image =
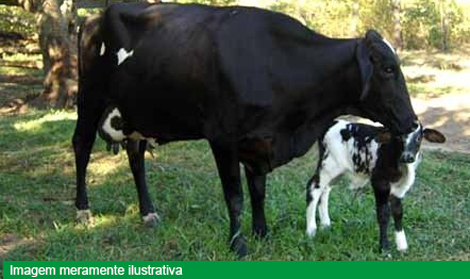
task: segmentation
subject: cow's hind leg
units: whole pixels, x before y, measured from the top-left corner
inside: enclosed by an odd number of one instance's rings
[[[245,173],[247,178],[247,182],[250,194],[251,201],[252,207],[252,225],[253,235],[261,237],[265,237],[267,233],[267,228],[264,209],[265,191],[266,179],[266,175],[256,175],[245,166]]]
[[[246,241],[241,231],[241,226],[240,217],[243,206],[243,194],[241,185],[238,152],[236,144],[227,145],[211,142],[211,146],[223,187],[224,195],[228,210],[230,222],[230,248],[241,257],[245,256],[247,253]]]
[[[75,155],[76,171],[76,198],[75,205],[77,209],[77,220],[81,222],[88,222],[92,221],[92,217],[89,205],[86,188],[86,171],[90,156],[91,151],[96,137],[96,133],[101,113],[104,109],[104,102],[93,98],[92,91],[85,103],[83,94],[79,94],[78,99],[78,117],[76,126],[72,141]]]
[[[126,147],[129,162],[133,175],[137,190],[139,202],[140,213],[146,226],[155,226],[160,220],[159,216],[155,212],[154,208],[149,195],[146,181],[145,166],[145,161],[144,157],[147,145],[147,141],[137,141],[128,139]]]

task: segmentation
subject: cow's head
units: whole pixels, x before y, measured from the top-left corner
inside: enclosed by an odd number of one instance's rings
[[[420,149],[421,143],[423,138],[430,142],[437,143],[444,143],[446,139],[444,135],[438,131],[433,129],[425,128],[419,123],[413,127],[413,131],[409,133],[402,136],[401,137],[402,142],[403,146],[403,151],[401,156],[400,161],[404,163],[413,163],[417,159],[417,155]]]
[[[360,40],[356,51],[356,55],[361,75],[360,109],[365,113],[365,116],[375,121],[381,122],[395,134],[405,134],[410,132],[417,119],[412,107],[404,77],[400,68],[400,62],[396,53],[389,43],[376,31],[369,30],[364,39]]]

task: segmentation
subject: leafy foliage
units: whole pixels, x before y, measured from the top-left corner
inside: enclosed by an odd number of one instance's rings
[[[349,37],[362,35],[368,28],[373,28],[383,33],[387,38],[392,38],[393,31],[392,0],[301,0],[295,1],[285,0],[175,0],[181,3],[197,3],[224,6],[225,5],[252,4],[288,14],[296,18],[311,28],[321,33],[335,37]],[[402,35],[405,48],[415,49],[420,48],[442,48],[444,38],[448,41],[451,47],[470,42],[470,2],[461,0],[401,0],[401,15]],[[18,8],[7,6],[0,6],[0,30],[13,31],[29,34],[34,34],[34,17]],[[98,12],[100,9],[87,10],[79,9],[79,15],[83,16]],[[445,34],[443,27],[444,22],[446,26],[447,34]]]
[[[34,16],[30,13],[26,12],[19,7],[6,6],[0,5],[0,31],[15,32],[22,33],[28,35],[34,34],[36,29],[35,24]]]

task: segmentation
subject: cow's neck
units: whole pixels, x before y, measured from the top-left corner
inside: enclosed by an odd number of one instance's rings
[[[301,107],[305,114],[305,120],[297,127],[292,130],[290,135],[285,135],[289,138],[290,152],[289,157],[284,154],[278,154],[275,165],[282,164],[295,157],[303,156],[337,116],[348,114],[363,116],[357,105],[359,101],[360,91],[362,87],[360,74],[355,52],[358,42],[357,40],[338,40],[336,44],[332,43],[324,47],[330,51],[324,53],[332,53],[334,54],[321,56],[321,60],[328,65],[323,68],[325,78],[319,83],[314,81],[312,85],[312,89],[303,96]],[[317,45],[315,51],[324,52]],[[288,117],[286,121],[292,121]]]

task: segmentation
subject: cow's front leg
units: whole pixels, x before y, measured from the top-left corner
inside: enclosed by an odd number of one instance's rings
[[[211,146],[223,187],[224,195],[228,210],[230,222],[230,246],[231,250],[236,252],[239,257],[245,256],[247,253],[246,241],[241,231],[240,217],[243,206],[243,195],[240,177],[240,171],[237,146],[235,144],[227,145],[211,142]]]
[[[146,141],[138,141],[129,139],[126,146],[129,162],[133,175],[138,194],[139,204],[140,213],[146,226],[155,226],[160,220],[159,216],[156,214],[148,192],[146,181],[145,166],[145,161],[144,157],[146,149],[147,143]]]
[[[402,203],[401,199],[392,195],[391,197],[390,195],[390,201],[391,205],[392,215],[394,219],[395,235],[396,247],[399,252],[406,252],[408,248],[408,246],[405,233],[402,224],[403,211],[402,207]]]
[[[388,255],[389,251],[389,243],[387,235],[387,230],[390,217],[390,208],[389,204],[390,188],[389,183],[383,182],[373,182],[372,183],[374,191],[376,204],[376,210],[380,233],[379,234],[379,243],[381,251],[382,252]]]
[[[245,166],[245,173],[247,178],[247,182],[249,189],[251,201],[252,209],[252,225],[253,235],[264,238],[267,233],[267,228],[264,209],[265,192],[266,180],[266,175],[256,175]]]

